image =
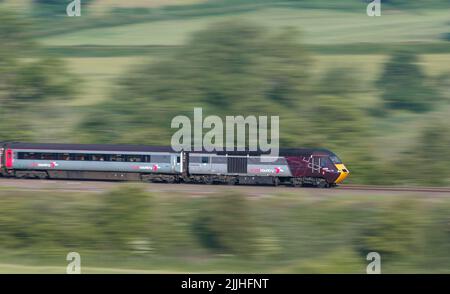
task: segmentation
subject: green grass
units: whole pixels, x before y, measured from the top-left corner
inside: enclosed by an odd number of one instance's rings
[[[125,57],[103,58],[64,58],[67,62],[69,69],[73,72],[82,77],[83,81],[78,98],[70,102],[72,106],[79,106],[95,104],[106,99],[114,90],[120,78],[126,71],[126,70],[139,63],[145,57]],[[149,60],[150,58],[145,59]]]
[[[364,43],[330,44],[314,45],[308,44],[304,46],[311,52],[320,55],[359,55],[363,54],[374,55],[388,54],[400,50],[406,50],[415,52],[417,54],[444,54],[450,52],[450,43],[440,42],[425,43],[390,43],[380,44]],[[181,45],[160,46],[146,45],[127,46],[113,45],[78,45],[74,46],[52,46],[40,48],[36,51],[42,54],[47,54],[60,57],[116,57],[139,56],[163,56],[180,48]]]
[[[268,8],[254,11],[233,14],[232,19],[240,19],[260,23],[274,30],[287,26],[295,27],[304,32],[303,40],[309,44],[324,44],[367,43],[414,42],[430,42],[439,40],[442,34],[448,31],[449,11],[425,10],[420,12],[408,11],[387,11],[380,17],[369,17],[365,14],[365,10],[348,12],[329,10]],[[110,45],[134,46],[141,45],[179,45],[185,43],[190,34],[214,22],[231,18],[220,14],[195,18],[185,19],[176,19],[124,25],[107,28],[84,29],[40,39],[45,46]]]

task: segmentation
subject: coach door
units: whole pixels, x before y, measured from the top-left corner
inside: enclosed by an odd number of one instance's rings
[[[184,164],[183,161],[183,152],[179,152],[181,153],[175,153],[171,155],[171,162],[172,172],[175,173],[182,173]]]
[[[182,174],[183,177],[185,177],[189,176],[189,152],[181,151],[179,155],[180,157],[180,170]]]
[[[227,157],[227,172],[231,174],[240,173],[246,174],[247,172],[247,165],[248,161],[247,157]]]

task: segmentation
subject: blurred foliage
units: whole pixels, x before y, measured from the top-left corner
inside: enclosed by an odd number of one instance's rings
[[[140,188],[136,186],[118,188],[105,195],[103,200],[97,209],[95,222],[95,226],[99,228],[102,235],[100,238],[106,241],[104,245],[111,249],[126,248],[134,241],[145,241],[150,236],[151,228],[151,219],[153,210],[151,197]]]
[[[68,251],[78,251],[83,257],[83,265],[98,267],[140,268],[164,271],[168,263],[178,260],[172,269],[190,272],[202,272],[211,270],[210,263],[217,264],[211,269],[219,271],[269,272],[278,273],[364,273],[367,265],[366,255],[373,251],[381,253],[383,273],[448,273],[450,235],[449,198],[441,197],[429,201],[429,197],[415,197],[411,195],[386,194],[373,196],[357,195],[353,197],[325,198],[319,199],[313,195],[290,193],[273,197],[254,198],[249,195],[236,192],[216,193],[207,197],[192,197],[178,194],[145,192],[142,185],[127,185],[99,194],[95,193],[21,192],[2,191],[0,199],[0,248],[3,256],[15,257],[15,261],[38,255],[40,259],[39,265],[49,265],[54,262],[61,263]],[[114,256],[113,262],[108,261],[110,255]],[[54,256],[60,256],[52,262]]]
[[[400,160],[396,160],[393,168],[396,173],[396,178],[402,178],[422,184],[443,185],[448,185],[450,182],[450,168],[448,164],[450,158],[450,126],[442,117],[435,117],[433,121],[428,122],[422,129],[416,144],[410,147],[410,149],[405,151]]]
[[[244,115],[270,114],[274,115],[294,109],[298,109],[302,101],[306,98],[309,58],[302,45],[295,43],[292,32],[275,35],[265,35],[263,29],[251,24],[236,22],[217,23],[210,28],[194,35],[186,46],[165,60],[142,65],[128,73],[120,82],[120,89],[112,95],[107,104],[103,103],[95,107],[91,107],[91,111],[79,129],[91,130],[92,136],[85,139],[89,142],[93,137],[107,142],[114,138],[120,141],[160,144],[167,144],[170,140],[172,131],[165,126],[170,126],[171,119],[177,115],[183,114],[191,117],[194,107],[201,106],[204,110],[204,115],[213,114],[222,116],[238,113]],[[135,131],[127,132],[132,127]],[[299,114],[290,112],[295,116]]]
[[[205,203],[200,208],[196,219],[193,224],[194,233],[198,238],[202,245],[214,251],[225,254],[234,254],[242,256],[248,256],[256,253],[254,241],[256,237],[255,223],[251,216],[250,207],[248,200],[244,195],[234,192],[230,192],[212,198],[204,199]]]
[[[386,64],[383,73],[377,83],[378,89],[382,89],[383,93],[382,97],[388,109],[404,109],[419,112],[430,110],[439,98],[422,69],[418,64],[417,55],[406,51],[394,53]]]
[[[29,23],[13,13],[0,8],[0,38],[2,42],[0,48],[0,114],[3,122],[0,126],[0,137],[2,141],[13,140],[33,141],[40,138],[47,127],[43,122],[51,125],[62,119],[67,119],[65,107],[69,100],[73,98],[77,90],[76,85],[80,80],[68,71],[63,61],[50,57],[34,57],[29,55],[37,45],[33,42],[29,33]],[[27,61],[22,57],[28,56]]]
[[[362,252],[368,252],[375,251],[381,254],[385,260],[389,260],[406,256],[412,252],[421,252],[423,244],[423,229],[424,221],[422,220],[424,207],[423,209],[420,202],[413,198],[396,200],[389,204],[390,206],[384,208],[382,204],[374,210],[374,214],[368,219],[368,223],[362,230],[360,238],[357,243],[358,250]],[[393,210],[397,213],[392,213]]]
[[[389,5],[389,7],[404,8],[418,8],[423,7],[423,5],[427,6],[428,7],[442,7],[446,5],[448,5],[448,1],[444,0],[432,0],[422,1],[421,3],[412,1],[404,0],[384,0],[383,3]]]

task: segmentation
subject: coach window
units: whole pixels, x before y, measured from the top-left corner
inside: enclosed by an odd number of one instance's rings
[[[96,161],[105,161],[105,155],[103,154],[96,154]]]
[[[29,153],[24,153],[24,159],[37,159],[38,154],[37,154],[33,152],[27,152]]]
[[[53,153],[42,153],[41,159],[44,160],[53,160],[57,159],[57,154]]]
[[[202,157],[201,161],[204,165],[205,164],[209,163],[209,157]]]
[[[72,157],[73,155],[73,160],[78,161],[84,161],[85,159],[85,155],[83,154],[73,154]]]
[[[19,156],[16,158],[21,159],[29,159],[29,153],[23,152],[18,152],[17,156]]]
[[[111,155],[111,161],[120,162],[124,161],[122,155],[120,154],[113,154],[115,155]]]
[[[337,156],[333,155],[334,156],[330,156],[331,161],[335,164],[341,164],[342,162]]]
[[[95,161],[104,161],[105,159],[103,154],[92,154],[92,160]]]
[[[141,162],[143,161],[141,156],[139,155],[127,155],[126,157],[128,162]]]

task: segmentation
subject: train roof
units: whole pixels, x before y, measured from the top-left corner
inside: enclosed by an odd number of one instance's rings
[[[75,150],[98,151],[109,151],[142,152],[175,152],[171,147],[161,146],[134,145],[122,144],[77,144],[55,143],[33,143],[13,142],[11,143],[6,143],[9,148],[16,149],[56,150]]]
[[[131,145],[127,144],[78,144],[56,143],[36,143],[14,142],[2,142],[9,148],[15,149],[54,150],[79,150],[94,151],[141,152],[175,152],[172,147],[168,146]],[[279,153],[280,156],[308,156],[312,154],[322,154],[332,156],[336,154],[326,149],[320,148],[280,148]],[[256,156],[270,154],[270,151],[251,151],[247,150],[243,151],[220,151],[214,152],[203,150],[199,151],[192,151],[192,153],[212,153],[220,155],[247,155],[247,154]]]

